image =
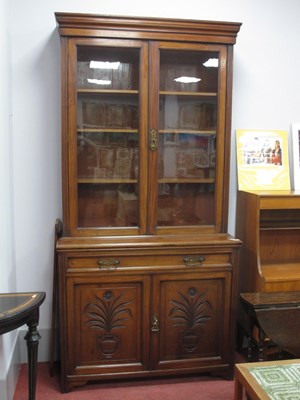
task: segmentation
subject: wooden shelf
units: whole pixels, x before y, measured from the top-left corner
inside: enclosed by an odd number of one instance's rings
[[[134,94],[138,94],[140,92],[137,90],[116,90],[110,89],[112,90],[106,89],[96,89],[82,88],[78,88],[77,91],[77,93],[81,93],[104,94],[118,94],[116,95],[125,94],[130,94],[130,95]]]
[[[283,262],[270,263],[261,265],[261,271],[263,279],[267,282],[285,282],[291,280],[300,280],[300,260],[293,262],[287,262],[283,261]]]
[[[113,179],[93,178],[78,178],[77,182],[81,184],[90,184],[88,183],[96,184],[94,183],[101,184],[109,184],[114,183],[112,184],[127,183],[136,184],[138,180],[134,179]],[[175,183],[173,184],[182,183],[214,183],[214,179],[206,178],[208,179],[186,178],[164,178],[158,180],[158,183]]]
[[[168,96],[171,95],[182,96],[201,97],[217,97],[217,93],[213,92],[191,92],[173,91],[160,91],[159,94]]]
[[[288,221],[284,222],[282,222],[282,225],[275,224],[275,222],[273,225],[269,223],[268,225],[260,227],[260,231],[269,231],[290,230],[300,230],[300,225],[299,221],[292,222]]]
[[[137,133],[139,132],[138,129],[116,128],[104,128],[100,127],[102,128],[77,128],[77,133]]]
[[[198,183],[214,183],[215,181],[214,179],[210,178],[201,178],[203,179],[197,178],[163,178],[158,180],[158,183]]]
[[[206,130],[198,130],[184,129],[180,128],[182,129],[168,129],[160,130],[159,133],[166,134],[164,133],[182,134],[189,134],[200,135],[198,134],[207,135],[216,135],[216,131],[215,129],[213,130],[210,129]]]
[[[115,178],[116,179],[108,178],[110,179],[101,178],[78,178],[77,181],[77,183],[82,184],[118,184],[125,183],[136,184],[138,180],[134,179],[121,179]]]

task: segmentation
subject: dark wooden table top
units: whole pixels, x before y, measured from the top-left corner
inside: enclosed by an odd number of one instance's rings
[[[26,323],[28,318],[43,302],[46,296],[45,292],[27,292],[25,293],[0,293],[0,334],[8,332]]]
[[[255,309],[266,308],[271,307],[295,307],[300,306],[300,291],[289,291],[285,292],[263,292],[245,293],[241,293],[240,296],[241,300],[249,306],[253,307]]]
[[[242,303],[247,310],[252,321],[256,319],[260,328],[268,338],[280,348],[298,357],[300,356],[300,291],[288,291],[286,292],[268,292],[246,293],[241,293],[240,296]]]

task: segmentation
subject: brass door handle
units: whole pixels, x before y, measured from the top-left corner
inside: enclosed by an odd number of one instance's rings
[[[149,139],[149,145],[151,150],[154,151],[157,149],[158,145],[157,138],[157,134],[156,130],[152,129],[150,132]]]
[[[151,331],[154,332],[159,332],[159,322],[157,313],[154,313],[152,316],[152,322]]]

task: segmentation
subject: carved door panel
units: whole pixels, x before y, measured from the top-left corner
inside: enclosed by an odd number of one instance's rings
[[[68,318],[67,323],[68,349],[70,353],[68,359],[68,373],[72,375],[116,373],[122,371],[131,372],[145,370],[148,366],[148,348],[147,344],[149,337],[149,277],[143,275],[127,276],[122,276],[97,275],[99,276],[72,278],[68,280]]]
[[[154,332],[152,322],[152,338],[153,348],[158,350],[153,354],[152,365],[153,369],[186,369],[193,368],[199,370],[205,365],[206,370],[210,366],[228,363],[229,345],[229,313],[231,297],[230,271],[225,271],[214,272],[163,274],[155,277],[154,292],[154,302],[152,320],[155,315],[157,328]]]

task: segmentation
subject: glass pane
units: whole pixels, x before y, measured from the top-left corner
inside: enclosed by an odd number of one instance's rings
[[[191,92],[217,92],[218,88],[218,53],[194,51],[183,51],[165,50],[160,52],[160,66],[161,70],[160,75],[160,91]],[[188,80],[183,78],[189,78]]]
[[[133,129],[137,130],[138,126],[138,99],[137,95],[126,94],[96,93],[79,93],[77,100],[77,123],[78,129],[86,129],[91,128],[95,129],[99,128],[114,129],[124,129],[128,130]]]
[[[167,50],[161,52],[160,63],[161,72],[160,77],[159,116],[159,150],[158,173],[159,179],[158,202],[158,225],[166,226],[185,225],[213,225],[215,220],[214,198],[215,194],[215,177],[217,130],[218,88],[218,53],[200,52],[171,51]]]
[[[126,179],[137,180],[138,174],[138,134],[131,133],[131,134],[120,132],[115,133],[113,132],[79,132],[77,138],[77,171],[78,179],[85,178],[114,179]]]
[[[136,184],[126,184],[122,183],[118,184],[87,184],[78,184],[78,225],[85,227],[112,227],[133,226],[137,226],[138,222],[138,196]]]
[[[215,169],[215,135],[211,135],[166,133],[160,135],[159,150],[159,182],[160,182],[158,194],[158,224],[171,226],[178,225],[212,225],[214,222],[214,191]]]
[[[178,183],[164,183],[159,184],[158,207],[158,225],[163,226],[201,225],[212,225],[214,221],[214,210],[211,206],[214,201],[214,186],[207,184],[200,184],[190,183],[186,184]]]
[[[138,183],[139,133],[139,94],[138,90],[139,50],[133,49],[78,47],[77,82],[77,161],[78,227],[124,227],[138,226]]]
[[[84,47],[78,47],[77,78],[77,88],[83,88],[125,90],[138,90],[139,84],[139,53],[137,49],[106,48]]]

